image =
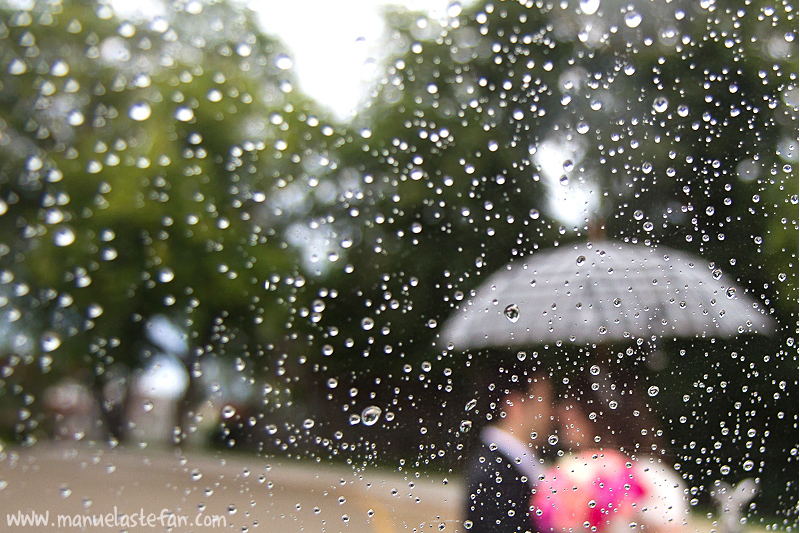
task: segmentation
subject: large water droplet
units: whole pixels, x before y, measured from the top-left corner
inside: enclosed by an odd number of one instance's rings
[[[193,110],[185,106],[181,106],[176,109],[174,116],[176,120],[183,122],[187,122],[191,121],[194,117]]]
[[[292,68],[293,64],[293,60],[287,54],[281,54],[277,56],[275,63],[276,67],[282,70],[288,70]]]
[[[139,121],[143,121],[149,118],[152,112],[151,108],[147,102],[139,102],[131,106],[129,110],[129,116],[132,120]]]
[[[600,4],[600,0],[580,0],[579,4],[582,12],[587,15],[591,15],[597,12],[599,8]]]
[[[653,108],[656,112],[661,113],[667,110],[669,101],[665,96],[659,96],[654,99]]]
[[[632,12],[627,13],[624,19],[626,25],[630,28],[636,28],[641,24],[642,20],[642,16],[638,13],[634,11],[630,11]]]
[[[363,425],[370,426],[374,425],[378,421],[381,414],[381,409],[376,406],[369,406],[362,411],[361,416],[361,420]]]
[[[75,240],[75,235],[71,228],[63,227],[58,229],[54,232],[53,237],[54,242],[57,246],[64,247],[71,245]]]
[[[42,336],[40,340],[42,352],[50,352],[56,349],[60,346],[61,342],[60,337],[56,334],[52,332],[47,332]]]
[[[520,310],[516,304],[509,304],[504,310],[504,314],[508,320],[513,323],[517,322],[520,316]]]

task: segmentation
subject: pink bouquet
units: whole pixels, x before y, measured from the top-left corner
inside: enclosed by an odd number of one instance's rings
[[[612,525],[625,524],[636,521],[637,507],[647,495],[647,484],[640,474],[637,464],[622,453],[611,450],[596,450],[565,456],[553,467],[548,470],[546,478],[538,483],[536,491],[531,500],[532,517],[540,531],[578,531],[586,529],[600,533],[612,529]]]

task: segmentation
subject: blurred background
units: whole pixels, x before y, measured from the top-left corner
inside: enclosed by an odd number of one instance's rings
[[[213,450],[284,462],[304,461],[459,477],[468,452],[491,411],[482,394],[498,364],[520,358],[538,359],[567,390],[569,373],[587,370],[599,350],[633,378],[621,385],[642,394],[646,411],[664,432],[657,454],[681,475],[697,512],[712,510],[714,488],[751,478],[760,488],[744,514],[750,522],[789,531],[797,528],[798,302],[798,63],[796,7],[766,0],[654,2],[602,0],[409,4],[337,3],[290,9],[287,2],[151,1],[146,3],[6,0],[0,3],[0,437],[7,453],[54,440],[110,448]],[[637,335],[606,342],[557,340],[463,350],[442,342],[441,329],[491,274],[510,262],[556,247],[581,246],[588,240],[678,250],[697,258],[697,268],[725,275],[774,322],[767,334]]]

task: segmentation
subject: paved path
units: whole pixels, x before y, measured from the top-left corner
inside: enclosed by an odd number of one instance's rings
[[[0,531],[13,533],[94,531],[101,532],[220,532],[224,531],[281,533],[306,532],[356,532],[360,533],[429,532],[465,533],[459,522],[460,483],[445,482],[441,476],[417,477],[380,469],[368,469],[358,472],[349,467],[275,461],[239,455],[204,453],[184,454],[165,450],[92,448],[80,445],[38,444],[32,448],[0,450]],[[50,527],[8,524],[8,516],[18,514],[49,513]],[[690,517],[685,532],[692,533],[719,531],[719,525],[697,515]],[[80,528],[78,522],[101,517],[106,523],[97,527]],[[59,515],[68,522],[57,525]],[[142,518],[152,525],[141,525]],[[139,523],[129,528],[133,519]]]
[[[175,531],[258,531],[288,533],[297,531],[336,532],[459,531],[463,529],[457,522],[459,486],[444,483],[441,477],[417,478],[379,470],[356,472],[346,467],[315,466],[307,463],[289,464],[242,456],[201,454],[184,456],[167,451],[95,449],[71,446],[38,445],[30,449],[6,450],[0,454],[0,530],[12,532],[57,531],[72,532],[81,531],[76,522],[98,516],[108,527],[86,527],[83,531],[123,531],[136,532]],[[50,527],[13,525],[8,523],[8,514],[49,512]],[[58,526],[58,515],[73,521]],[[153,524],[141,526],[142,518]],[[136,527],[124,527],[136,520]]]

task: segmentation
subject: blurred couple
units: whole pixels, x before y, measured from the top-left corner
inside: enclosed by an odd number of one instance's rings
[[[464,530],[485,533],[564,531],[592,531],[596,533],[614,533],[634,529],[651,533],[679,532],[685,529],[688,507],[680,478],[670,467],[661,465],[658,438],[661,432],[651,423],[652,417],[644,402],[637,399],[633,382],[596,371],[585,377],[577,373],[556,385],[549,371],[530,365],[513,364],[500,368],[488,387],[491,424],[484,428],[467,464]]]

